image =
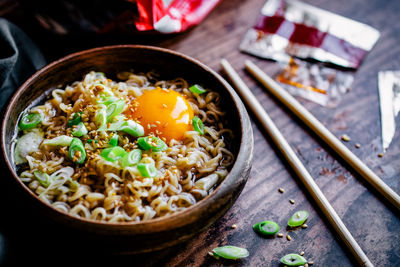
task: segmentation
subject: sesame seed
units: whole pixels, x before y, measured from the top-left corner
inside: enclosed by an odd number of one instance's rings
[[[295,204],[295,201],[293,199],[289,199],[289,201],[291,204]]]
[[[278,188],[278,190],[280,193],[284,193],[284,189],[282,188]]]
[[[313,261],[309,261],[308,263],[309,265],[313,265],[315,263]]]
[[[304,229],[308,227],[308,225],[307,224],[303,224],[301,227]]]
[[[214,256],[213,252],[209,251],[208,254],[208,255],[213,256]]]
[[[383,153],[380,153],[379,152],[378,157],[383,157]]]
[[[360,148],[362,146],[358,143],[356,143],[355,146],[356,148]]]
[[[290,235],[286,235],[286,239],[289,241],[293,240],[292,239]]]
[[[350,141],[352,139],[346,134],[345,134],[341,136],[341,139],[346,142]]]
[[[302,250],[299,255],[302,256],[305,254],[304,250],[303,252]]]
[[[236,223],[235,225],[234,223],[231,227],[232,229],[236,229],[237,227]]]
[[[277,236],[281,238],[282,236],[283,238],[283,234],[282,233],[278,233]]]

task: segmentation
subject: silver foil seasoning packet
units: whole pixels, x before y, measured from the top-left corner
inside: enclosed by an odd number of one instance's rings
[[[379,71],[378,76],[379,95],[380,101],[381,124],[382,142],[383,150],[386,151],[390,144],[395,133],[396,126],[395,124],[395,120],[400,110],[400,71]]]
[[[289,62],[289,57],[292,56],[305,59],[309,58],[324,62],[333,64],[348,68],[358,68],[366,54],[371,50],[379,37],[379,32],[375,29],[369,26],[344,17],[295,0],[269,0],[263,7],[255,25],[248,30],[240,46],[240,50],[259,57],[284,62]]]

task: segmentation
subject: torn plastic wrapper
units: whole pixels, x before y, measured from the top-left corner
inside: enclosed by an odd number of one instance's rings
[[[354,73],[326,67],[322,64],[318,63],[312,63],[292,58],[287,65],[282,63],[282,71],[274,78],[289,92],[294,95],[297,95],[324,106],[331,107],[335,107],[338,103],[342,95],[350,90],[350,87],[354,79]]]
[[[263,58],[275,60],[282,64],[282,71],[275,77],[291,94],[300,96],[324,106],[334,107],[345,92],[349,91],[351,84],[354,79],[354,69],[358,68],[363,59],[379,38],[379,32],[373,28],[361,23],[343,17],[295,0],[269,0],[263,7],[255,25],[249,29],[240,45],[241,51]],[[348,69],[349,71],[329,67],[326,63]],[[313,63],[300,60],[301,59],[311,59]]]
[[[269,0],[263,7],[255,26],[248,30],[240,46],[241,50],[256,56],[275,60],[289,62],[288,56],[293,56],[304,59],[309,58],[324,62],[333,64],[348,68],[358,68],[366,54],[371,50],[379,37],[379,32],[375,29],[369,26],[295,0]]]
[[[201,22],[221,0],[137,0],[137,4],[139,13],[139,18],[135,22],[136,28],[141,31],[155,30],[162,33],[173,33],[182,32],[195,25]]]
[[[396,126],[395,121],[396,117],[400,110],[400,71],[381,71],[378,73],[379,93],[380,103],[381,121],[382,141],[382,145],[385,152],[390,144],[395,133]]]

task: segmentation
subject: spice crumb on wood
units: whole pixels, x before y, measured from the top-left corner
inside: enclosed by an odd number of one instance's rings
[[[346,134],[343,134],[341,137],[342,140],[346,142],[348,142],[352,139]]]

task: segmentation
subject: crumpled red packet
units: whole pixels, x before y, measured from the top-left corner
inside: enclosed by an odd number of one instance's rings
[[[139,13],[139,17],[135,22],[136,28],[141,31],[155,30],[162,33],[175,33],[182,32],[193,26],[194,26],[201,22],[221,0],[137,0],[137,5]]]

